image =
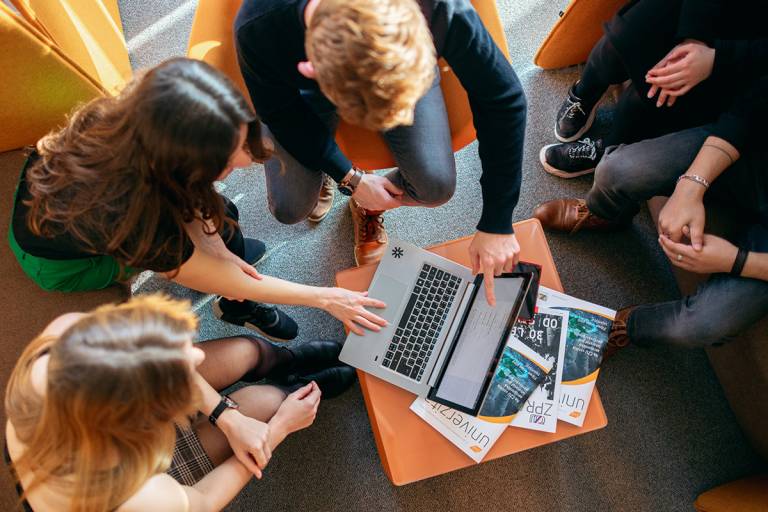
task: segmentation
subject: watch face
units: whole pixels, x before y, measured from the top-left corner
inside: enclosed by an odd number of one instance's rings
[[[340,193],[346,196],[351,196],[353,195],[353,191],[349,188],[345,186],[344,187],[340,186],[338,189]]]

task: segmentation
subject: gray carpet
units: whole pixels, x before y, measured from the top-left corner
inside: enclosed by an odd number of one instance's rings
[[[606,429],[401,488],[392,486],[382,472],[359,387],[332,401],[324,402],[314,426],[290,437],[278,450],[263,481],[253,481],[233,503],[230,510],[472,510],[582,511],[600,510],[691,511],[694,498],[703,490],[754,472],[764,466],[745,441],[703,351],[666,348],[643,350],[630,347],[605,366],[597,383],[610,421]],[[678,295],[648,216],[644,211],[629,230],[611,235],[549,236],[550,245],[567,293],[611,307],[673,299]],[[499,4],[515,68],[527,91],[529,108],[522,197],[514,219],[526,219],[536,204],[551,198],[586,194],[592,178],[564,181],[543,173],[538,162],[538,148],[553,141],[552,123],[563,94],[580,70],[543,71],[532,65],[533,56],[566,0],[499,0]],[[308,284],[331,285],[335,272],[353,265],[351,220],[345,202],[338,196],[332,213],[318,226],[302,223],[291,227],[278,224],[267,209],[262,167],[258,166],[232,175],[222,191],[239,205],[244,233],[265,240],[272,251],[258,269],[265,273]],[[480,212],[479,161],[474,144],[456,154],[459,177],[456,194],[449,203],[436,209],[403,209],[387,214],[387,230],[404,239],[427,245],[471,234]],[[183,55],[196,1],[120,0],[121,13],[134,68],[148,67],[171,56]],[[192,299],[202,319],[201,340],[233,334],[239,331],[214,319],[208,298],[171,285],[150,276],[143,276],[133,291],[142,293],[158,289]],[[301,308],[286,308],[302,326],[298,343],[311,339],[344,337],[340,323],[319,311]],[[595,130],[599,132],[611,121],[608,105],[601,112]]]

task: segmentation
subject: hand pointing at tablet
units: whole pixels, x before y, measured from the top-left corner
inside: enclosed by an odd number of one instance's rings
[[[469,249],[473,275],[480,273],[485,275],[484,284],[487,303],[492,306],[496,305],[493,276],[497,276],[504,272],[510,272],[519,261],[520,246],[514,234],[496,234],[477,231],[471,243]]]

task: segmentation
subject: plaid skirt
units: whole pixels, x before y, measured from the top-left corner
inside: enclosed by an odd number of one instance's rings
[[[167,472],[171,476],[181,484],[189,486],[193,485],[208,473],[214,469],[213,464],[204,450],[193,428],[182,428],[176,425],[176,442],[171,465]]]

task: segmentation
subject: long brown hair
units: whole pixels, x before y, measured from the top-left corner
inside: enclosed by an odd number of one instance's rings
[[[197,321],[188,304],[157,296],[144,296],[121,305],[102,306],[77,321],[57,338],[40,336],[26,348],[11,374],[5,397],[6,413],[26,451],[12,464],[18,475],[32,475],[32,483],[25,488],[26,494],[39,485],[45,484],[69,497],[72,511],[101,512],[114,509],[135,494],[149,477],[166,469],[170,463],[175,439],[174,421],[183,424],[197,403],[197,389],[188,355],[185,348],[196,332]],[[31,370],[35,361],[47,351],[49,355],[45,396],[38,395],[32,387]]]
[[[42,138],[36,146],[40,159],[27,170],[27,183],[30,194],[28,224],[34,234],[51,238],[66,232],[80,242],[88,252],[111,255],[124,265],[150,269],[160,261],[181,264],[187,237],[183,225],[197,218],[211,221],[217,231],[225,221],[223,202],[212,185],[226,167],[239,141],[241,124],[247,124],[248,132],[246,146],[255,161],[264,161],[270,154],[263,141],[259,120],[242,95],[226,77],[202,61],[178,58],[168,61],[148,71],[118,96],[94,99],[72,114],[65,127]]]

